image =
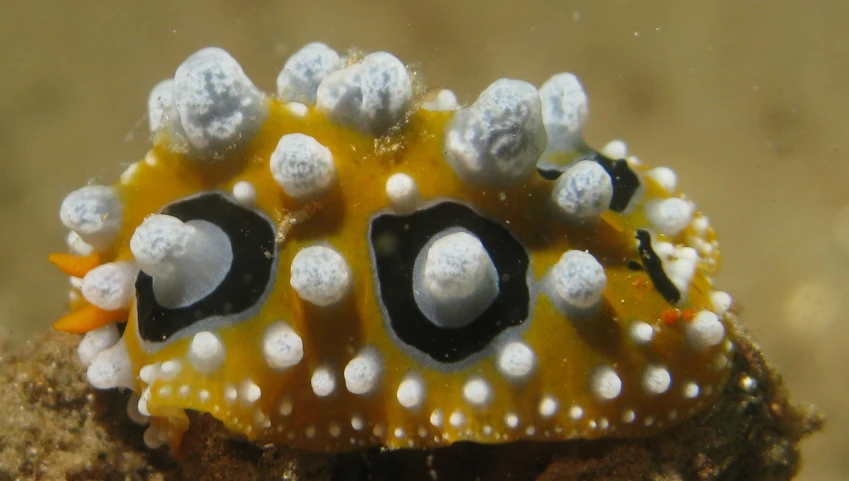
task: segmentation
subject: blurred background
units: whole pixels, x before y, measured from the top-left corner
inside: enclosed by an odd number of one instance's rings
[[[467,103],[496,78],[513,77],[540,84],[555,72],[570,71],[578,74],[590,96],[591,116],[585,135],[597,148],[612,138],[625,138],[632,152],[653,165],[668,165],[678,172],[681,185],[710,217],[721,238],[724,267],[717,286],[732,293],[745,321],[770,358],[782,370],[797,399],[822,406],[830,419],[825,432],[805,443],[804,481],[846,479],[849,472],[849,374],[849,318],[849,237],[849,3],[824,0],[629,1],[623,0],[552,1],[330,1],[290,2],[248,1],[49,2],[4,0],[0,29],[0,331],[8,347],[46,329],[65,309],[67,280],[46,263],[45,253],[65,248],[57,209],[65,194],[89,181],[112,182],[128,163],[140,159],[147,148],[146,98],[153,84],[170,76],[185,57],[201,47],[216,45],[231,51],[259,87],[273,93],[277,73],[288,55],[308,41],[320,40],[341,51],[355,46],[367,50],[387,50],[417,66],[431,86],[449,86]]]

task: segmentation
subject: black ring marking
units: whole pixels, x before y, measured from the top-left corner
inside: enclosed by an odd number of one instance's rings
[[[631,170],[626,160],[622,159],[614,160],[607,157],[597,152],[594,152],[586,156],[579,157],[576,161],[585,160],[591,160],[597,163],[603,167],[610,177],[613,185],[613,194],[609,206],[610,209],[617,212],[621,212],[626,209],[639,188],[641,184],[639,178],[635,172]],[[537,167],[537,171],[540,176],[547,180],[553,181],[561,176],[568,166],[564,166],[562,169]]]
[[[220,193],[207,193],[171,204],[163,209],[161,213],[173,216],[183,221],[200,220],[211,222],[220,228],[229,238],[233,254],[233,261],[230,269],[219,285],[206,297],[188,306],[171,309],[163,307],[156,301],[153,291],[153,279],[141,271],[135,283],[139,333],[144,341],[157,342],[165,341],[179,331],[211,316],[237,315],[253,307],[263,296],[273,278],[272,272],[277,254],[274,227],[268,219],[258,212],[246,209],[232,202]]]
[[[404,343],[415,348],[440,363],[455,363],[483,350],[496,336],[507,328],[521,324],[527,319],[530,307],[530,294],[526,279],[529,262],[528,255],[521,243],[503,226],[481,216],[465,205],[454,202],[444,202],[408,215],[381,214],[371,220],[369,236],[371,253],[375,261],[376,279],[380,297],[388,317],[388,325]],[[416,257],[431,237],[448,228],[463,228],[478,237],[490,256],[499,274],[499,295],[479,317],[464,327],[453,329],[440,327],[430,322],[417,306],[413,292],[413,273]]]
[[[648,231],[640,229],[636,231],[636,237],[639,242],[638,250],[646,270],[656,290],[668,301],[673,304],[679,303],[681,297],[681,293],[668,277],[663,269],[662,262],[659,256],[655,253],[651,244],[651,237]]]

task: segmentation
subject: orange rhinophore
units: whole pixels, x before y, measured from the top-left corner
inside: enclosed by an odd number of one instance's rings
[[[91,384],[100,389],[123,387],[133,390],[133,419],[151,422],[144,436],[148,446],[178,445],[187,425],[186,409],[206,412],[251,439],[331,453],[380,444],[390,448],[442,446],[459,441],[490,443],[643,436],[680,422],[716,403],[729,372],[731,349],[725,318],[731,297],[711,288],[719,260],[718,241],[706,217],[682,193],[672,169],[643,164],[618,140],[597,151],[584,142],[581,131],[588,115],[587,96],[574,74],[557,74],[539,87],[512,78],[497,80],[463,108],[448,89],[426,95],[409,68],[385,51],[345,59],[325,45],[313,42],[291,56],[278,78],[276,96],[262,94],[228,53],[212,47],[193,54],[150,94],[149,115],[153,147],[112,185],[90,185],[69,194],[59,209],[73,255],[51,255],[51,261],[73,278],[75,309],[56,324],[56,329],[87,333],[79,350]]]

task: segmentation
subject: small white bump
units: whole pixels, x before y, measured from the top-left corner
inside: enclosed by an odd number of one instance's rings
[[[298,117],[305,117],[309,110],[309,108],[305,104],[297,102],[288,102],[285,106],[288,111],[294,115]]]
[[[532,425],[526,427],[525,432],[527,436],[533,436],[536,432],[536,430],[534,426]]]
[[[448,111],[455,110],[460,106],[454,92],[448,89],[439,89],[437,90],[432,90],[427,93],[421,108],[425,110],[434,111]]]
[[[169,397],[172,393],[172,387],[167,385],[163,386],[161,386],[158,390],[158,395],[161,397]]]
[[[600,400],[607,401],[614,399],[620,395],[622,387],[622,383],[620,378],[613,369],[607,366],[603,366],[596,369],[591,379],[591,390]]]
[[[613,194],[613,184],[610,176],[599,163],[589,160],[582,160],[567,169],[557,180],[552,191],[552,200],[560,213],[570,220],[582,221],[597,220],[602,213],[608,210]]]
[[[730,309],[732,304],[732,300],[731,296],[727,293],[722,291],[712,291],[710,294],[710,298],[715,312],[717,316],[721,316]]]
[[[281,415],[286,416],[290,415],[293,410],[293,405],[291,400],[287,397],[283,397],[280,401],[278,405],[278,411]]]
[[[645,209],[649,222],[661,233],[670,236],[676,236],[689,225],[693,214],[693,209],[688,201],[678,198],[669,198],[658,201],[654,201],[647,203]]]
[[[634,321],[629,328],[629,336],[633,342],[639,345],[649,345],[653,341],[654,335],[654,329],[651,325],[641,321]]]
[[[205,389],[203,389],[198,392],[198,397],[199,401],[203,404],[209,401],[211,397],[211,395],[209,391]]]
[[[143,415],[139,412],[138,407],[138,403],[140,399],[139,395],[135,393],[132,393],[127,405],[126,411],[128,416],[130,420],[136,424],[141,425],[145,425],[149,423],[149,419],[148,416]]]
[[[461,411],[455,411],[451,413],[449,419],[449,423],[452,427],[456,428],[460,428],[466,424],[466,417]]]
[[[699,312],[685,328],[685,337],[690,347],[697,352],[703,351],[720,344],[725,336],[725,330],[724,326],[719,320],[716,314],[710,311],[704,310]]]
[[[420,407],[424,399],[424,385],[421,379],[415,375],[407,375],[399,384],[396,394],[397,400],[404,408],[413,409]]]
[[[216,371],[223,363],[226,357],[224,345],[216,335],[208,331],[201,331],[196,334],[191,341],[187,355],[188,360],[193,367],[200,372],[206,374],[210,374]]]
[[[408,213],[414,210],[419,200],[419,195],[417,185],[414,179],[409,175],[402,173],[397,173],[392,175],[387,179],[385,187],[387,197],[393,208],[396,212],[403,213]]]
[[[753,378],[747,375],[745,375],[740,378],[739,383],[740,388],[745,392],[750,394],[754,392],[757,388],[757,381]],[[707,395],[707,390],[705,390],[705,391]]]
[[[178,375],[182,368],[181,361],[174,359],[163,362],[160,367],[159,372],[159,378],[166,380],[172,380]]]
[[[656,167],[647,172],[647,176],[651,178],[656,182],[668,193],[674,193],[677,187],[677,177],[675,172],[671,169],[667,167]]]
[[[331,437],[336,438],[340,436],[341,432],[341,427],[337,424],[332,422],[329,426],[328,431],[331,436]]]
[[[579,406],[575,405],[571,407],[569,412],[570,418],[576,421],[581,419],[584,414],[584,410]]]
[[[621,418],[624,423],[628,424],[633,423],[636,419],[636,413],[631,409],[627,409],[622,412],[622,416]]]
[[[478,377],[474,377],[466,382],[463,388],[463,396],[466,401],[473,406],[480,407],[488,405],[492,399],[492,389],[488,383],[483,379]]]
[[[240,404],[248,406],[252,405],[259,400],[262,394],[261,388],[251,380],[249,379],[243,381],[239,389]]]
[[[351,424],[352,428],[356,431],[360,431],[364,428],[365,424],[363,419],[361,417],[357,416],[353,416],[351,419]]]
[[[238,399],[238,391],[236,387],[231,384],[226,384],[224,391],[224,396],[226,404],[229,406],[235,403]]]
[[[444,419],[442,411],[436,408],[431,414],[429,418],[430,423],[435,427],[439,428],[443,425]]]
[[[645,392],[649,394],[656,395],[662,394],[668,390],[671,383],[671,377],[669,371],[661,366],[653,365],[648,367],[643,371],[642,386]]]
[[[691,224],[694,229],[699,236],[704,236],[707,232],[708,228],[710,227],[709,218],[704,216],[700,216],[693,219]]]
[[[374,436],[381,438],[385,435],[385,426],[381,424],[376,424],[378,425],[375,425],[372,431]]]
[[[233,185],[232,194],[237,203],[244,207],[250,208],[256,204],[257,196],[256,189],[253,184],[247,181],[238,181]]]
[[[78,347],[78,356],[83,366],[88,367],[91,363],[96,355],[105,350],[117,344],[120,338],[116,324],[114,323],[92,330],[85,334]]]
[[[114,345],[101,351],[94,356],[87,370],[87,377],[90,384],[97,389],[110,389],[118,387],[125,387],[131,389],[135,387],[135,378],[124,338],[122,338]]]
[[[402,438],[406,437],[406,434],[403,428],[399,427],[395,429],[393,433],[396,438]]]
[[[444,156],[457,175],[467,182],[478,185],[505,186],[521,182],[534,172],[537,161],[546,147],[546,136],[539,93],[533,85],[519,80],[501,79],[493,83],[485,89],[471,107],[456,111],[445,135]]]
[[[464,230],[443,235],[432,242],[429,247],[423,248],[416,261],[413,274],[414,279],[413,283],[414,297],[419,308],[433,324],[445,328],[459,328],[471,323],[490,306],[498,295],[499,290],[498,272],[486,249],[478,238]]]
[[[310,136],[299,133],[294,133],[282,136],[270,158],[270,170],[273,178],[288,196],[303,201],[314,200],[326,194],[335,186],[337,179],[336,169],[333,156],[329,149]]]
[[[517,341],[512,341],[504,345],[500,351],[498,357],[498,370],[504,375],[510,378],[519,379],[526,377],[532,372],[536,364],[536,357],[533,350],[529,346],[523,342]]]
[[[586,310],[598,304],[606,287],[607,280],[604,268],[592,254],[577,250],[570,250],[563,254],[559,260],[551,270],[548,277],[553,296],[563,310]]]
[[[610,427],[609,422],[607,418],[603,417],[601,418],[600,418],[598,423],[601,430],[606,430]]]
[[[628,153],[628,149],[627,144],[623,141],[619,139],[609,141],[601,150],[601,153],[606,156],[612,159],[622,159],[626,158]]]
[[[687,381],[683,386],[682,393],[685,398],[690,399],[694,399],[698,397],[700,393],[700,388],[698,384],[691,381]]]
[[[105,186],[90,185],[71,192],[64,199],[60,208],[60,221],[69,229],[77,233],[82,240],[100,252],[106,251],[121,229],[123,208],[113,188]]]
[[[324,367],[316,369],[311,378],[311,386],[313,391],[317,396],[322,397],[328,396],[334,392],[336,383],[334,375],[330,371],[330,370]]]
[[[643,422],[644,426],[648,427],[653,425],[655,420],[653,416],[648,416],[644,418]]]
[[[338,303],[349,293],[352,281],[352,275],[349,267],[343,256],[333,249],[322,246],[311,246],[302,249],[297,253],[292,261],[290,283],[301,298],[320,307],[327,307]]]
[[[82,240],[82,238],[75,231],[69,231],[69,232],[66,238],[66,243],[71,253],[76,255],[87,256],[95,252],[94,247]]]
[[[127,309],[135,293],[135,281],[138,274],[138,269],[134,261],[119,261],[102,264],[87,272],[83,280],[80,290],[84,298],[90,303],[104,310],[110,310]]]
[[[144,416],[152,416],[148,409],[148,403],[150,399],[151,395],[151,390],[149,386],[143,390],[138,402],[137,407],[140,414]]]
[[[316,103],[316,92],[320,83],[330,74],[342,66],[338,53],[325,44],[317,42],[313,42],[305,45],[288,59],[277,78],[277,92],[282,101],[293,101],[311,104]]]
[[[185,384],[182,384],[178,390],[178,393],[180,397],[185,398],[189,396],[191,392],[191,389],[189,385]]]
[[[504,423],[508,428],[513,429],[517,428],[519,424],[519,420],[518,416],[514,413],[507,413],[504,418]]]
[[[173,89],[174,83],[173,79],[167,79],[161,81],[154,86],[149,95],[147,104],[148,108],[148,113],[149,129],[152,134],[159,132],[162,127],[166,124],[168,115],[172,115],[174,107]]]
[[[428,435],[428,431],[426,427],[424,426],[419,426],[417,432],[420,438],[426,438]]]
[[[550,396],[545,396],[542,400],[539,405],[538,410],[539,414],[543,417],[547,418],[552,416],[557,413],[558,407],[558,403],[556,399]]]
[[[262,353],[268,367],[276,371],[282,371],[299,363],[303,357],[303,343],[301,337],[292,329],[290,325],[282,321],[277,321],[272,324],[265,330],[262,340]]]
[[[410,106],[413,95],[412,80],[403,63],[391,54],[384,52],[377,52],[365,56],[360,62],[353,64],[329,74],[319,84],[316,94],[316,105],[319,110],[324,112],[333,122],[352,127],[375,136],[383,135],[391,128],[401,122]]]
[[[343,374],[347,390],[353,394],[361,395],[371,393],[377,386],[383,369],[381,358],[375,349],[371,348],[364,348],[359,354],[346,365]]]
[[[310,439],[314,438],[316,434],[316,430],[314,426],[308,426],[305,430],[305,436],[309,439]]]

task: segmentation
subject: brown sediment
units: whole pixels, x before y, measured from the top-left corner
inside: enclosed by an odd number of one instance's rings
[[[208,415],[193,415],[180,459],[175,460],[164,450],[150,451],[142,444],[143,427],[135,426],[124,413],[129,394],[116,391],[95,392],[85,381],[84,370],[76,358],[77,336],[53,333],[40,336],[0,363],[0,481],[17,479],[60,480],[126,479],[131,480],[415,480],[655,480],[790,480],[800,468],[799,441],[822,428],[823,416],[817,408],[793,402],[779,374],[769,366],[755,343],[739,328],[733,335],[737,347],[730,380],[717,407],[659,435],[644,439],[540,443],[516,443],[496,447],[466,443],[429,451],[371,451],[341,455],[306,454],[281,446],[258,446],[236,438]]]

